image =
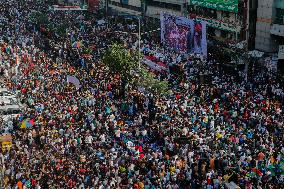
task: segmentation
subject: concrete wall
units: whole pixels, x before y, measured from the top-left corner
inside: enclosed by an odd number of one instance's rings
[[[109,4],[109,8],[111,8],[116,11],[118,12],[125,13],[132,15],[140,16],[142,14],[140,13],[142,12],[133,10],[126,8],[117,6]]]
[[[185,3],[185,0],[156,0],[154,1],[161,2],[174,4],[178,4],[183,5],[181,4]]]
[[[255,48],[261,51],[268,52],[277,52],[278,45],[271,35],[270,31],[271,29],[271,25],[272,25],[275,12],[274,9],[274,0],[258,0],[257,19],[256,27],[256,31]]]
[[[137,7],[141,7],[142,3],[141,5],[141,0],[129,0],[128,3],[130,5]]]
[[[182,16],[182,12],[181,11],[177,11],[169,9],[159,7],[149,6],[147,8],[146,16],[157,18],[160,18],[160,13],[163,12],[175,15]]]
[[[130,5],[136,7],[141,7],[141,0],[128,0],[128,5]],[[119,3],[122,1],[119,0],[111,0],[111,1]]]
[[[128,5],[129,5],[137,7],[141,7],[141,0],[128,0]],[[119,3],[122,1],[120,0],[111,0],[111,1]]]
[[[137,15],[135,16],[141,15],[141,11],[140,11],[136,9],[132,9],[135,8],[135,7],[137,8],[141,8],[142,4],[140,0],[128,0],[128,3],[126,6],[121,6],[121,0],[109,0],[109,8],[111,8],[115,11],[123,13],[126,13],[132,15]],[[133,7],[133,8],[131,8],[127,7],[128,4],[129,5]],[[114,2],[117,4],[112,4]]]

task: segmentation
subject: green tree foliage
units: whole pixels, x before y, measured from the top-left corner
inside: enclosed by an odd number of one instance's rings
[[[160,95],[164,95],[168,93],[168,82],[166,81],[160,81],[157,79],[156,79],[154,74],[150,72],[146,69],[145,68],[141,68],[139,71],[139,76],[137,82],[136,82],[139,87],[143,87],[144,89],[153,93],[159,94]]]
[[[108,66],[110,71],[117,74],[120,74],[123,82],[136,85],[136,87],[142,87],[146,90],[150,92],[160,94],[162,95],[167,93],[168,89],[168,83],[165,81],[160,81],[156,79],[154,75],[142,66],[139,70],[138,61],[139,61],[137,52],[131,53],[123,46],[119,44],[113,44],[105,53],[102,59],[103,63]]]
[[[102,62],[109,67],[109,68],[111,72],[120,74],[121,77],[124,82],[129,83],[132,78],[133,78],[132,74],[136,67],[137,68],[138,67],[138,63],[134,58],[129,51],[125,49],[122,45],[118,44],[113,44],[110,48],[106,50],[105,54],[103,55]]]

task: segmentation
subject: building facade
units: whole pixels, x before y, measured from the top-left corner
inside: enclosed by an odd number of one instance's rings
[[[106,0],[107,4],[107,9],[111,9],[111,12],[120,12],[135,15],[140,15],[152,18],[157,18],[157,23],[161,12],[169,13],[170,14],[192,18],[196,20],[205,21],[207,22],[207,38],[214,47],[217,44],[225,49],[220,52],[213,52],[210,54],[218,54],[222,53],[228,57],[227,62],[230,61],[232,56],[228,56],[232,54],[231,47],[234,46],[243,50],[237,53],[242,56],[244,50],[254,49],[255,28],[257,5],[257,0],[237,0],[225,1],[222,3],[218,2],[214,3],[210,0]],[[238,55],[233,59],[238,59]],[[227,49],[230,52],[226,52]]]
[[[226,5],[225,1],[223,5],[220,3],[210,4],[208,0],[192,0],[188,7],[188,11],[189,17],[194,18],[198,20],[203,20],[207,22],[209,38],[218,40],[227,44],[235,44],[240,42],[245,41],[249,44],[253,44],[252,42],[255,37],[255,25],[254,23],[256,19],[255,15],[256,11],[256,0],[241,0],[229,1]]]
[[[194,18],[198,20],[202,20],[207,22],[209,38],[218,40],[228,44],[232,43],[233,44],[246,40],[250,44],[254,44],[255,34],[256,6],[257,0],[239,0],[229,1],[230,3],[222,5],[218,3],[208,5],[209,0],[107,0],[108,4],[108,8],[112,10],[112,12],[121,12],[136,15],[142,15],[159,19],[160,13],[163,12],[185,17]]]
[[[85,10],[91,11],[92,12],[99,9],[100,7],[100,0],[50,0],[49,3],[53,5],[70,6],[76,6],[80,7]]]
[[[256,41],[255,46],[258,50],[269,53],[275,53],[279,52],[280,56],[281,56],[282,51],[281,51],[284,44],[284,0],[258,0],[257,18],[256,29]],[[284,56],[282,55],[283,57],[279,58],[284,59]]]
[[[146,0],[145,3],[145,15],[148,17],[157,18],[159,19],[160,17],[160,13],[163,12],[171,14],[180,16],[184,16],[186,14],[184,14],[187,8],[187,1],[183,0]]]
[[[141,0],[104,0],[105,2],[106,8],[106,12],[107,10],[108,14],[115,14],[120,13],[132,15],[139,16],[141,16],[143,12],[143,8],[142,5],[143,5]]]
[[[58,3],[61,4],[66,4],[79,5],[84,3],[86,1],[82,0],[58,0]]]
[[[186,9],[186,5],[185,0],[106,0],[108,4],[108,8],[109,8],[111,12],[117,12],[126,13],[134,15],[143,15],[147,17],[150,17],[159,19],[160,13],[161,12],[166,12],[168,13],[182,16],[184,12]]]

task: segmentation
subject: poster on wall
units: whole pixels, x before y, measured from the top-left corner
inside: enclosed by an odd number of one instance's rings
[[[168,48],[172,50],[184,53],[194,53],[204,55],[202,56],[207,57],[207,51],[206,28],[206,22],[188,19],[188,18],[172,15],[164,13],[161,13],[161,42]]]
[[[233,12],[237,13],[238,11],[238,0],[191,0],[192,5],[202,6],[205,7],[213,9],[226,11]]]

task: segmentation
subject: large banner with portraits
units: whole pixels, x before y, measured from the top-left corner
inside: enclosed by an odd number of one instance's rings
[[[206,27],[206,22],[203,21],[193,20],[183,17],[172,15],[165,13],[161,13],[160,17],[161,25],[161,42],[168,48],[178,52],[189,53],[194,53],[204,55],[202,56],[207,57],[207,50]]]

